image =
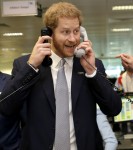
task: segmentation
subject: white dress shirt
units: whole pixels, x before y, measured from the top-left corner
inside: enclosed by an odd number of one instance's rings
[[[76,140],[74,127],[73,118],[72,109],[71,94],[71,83],[72,71],[73,61],[73,57],[68,57],[70,58],[65,58],[66,62],[64,66],[65,72],[66,77],[68,86],[69,96],[69,113],[70,129],[70,149],[73,150],[77,150]],[[57,74],[59,67],[58,69],[58,64],[61,59],[61,58],[54,53],[53,52],[51,57],[53,61],[53,62],[51,66],[52,77],[53,77],[54,89],[55,91],[55,87],[57,79]],[[54,146],[53,149],[54,150]]]

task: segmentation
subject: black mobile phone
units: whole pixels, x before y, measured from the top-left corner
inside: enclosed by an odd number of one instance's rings
[[[52,31],[49,27],[45,27],[41,29],[41,36],[47,36],[45,35],[52,36]],[[43,66],[50,66],[52,63],[52,59],[48,56],[46,56],[42,63]],[[49,40],[45,40],[44,43],[47,43],[48,41]]]

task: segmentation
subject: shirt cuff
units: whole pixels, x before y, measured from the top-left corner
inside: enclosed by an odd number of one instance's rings
[[[37,70],[33,65],[28,62],[27,63],[37,74],[39,71],[38,67]]]
[[[97,69],[92,73],[94,74],[88,75],[86,72],[85,75],[87,78],[92,78],[96,75],[97,71]]]

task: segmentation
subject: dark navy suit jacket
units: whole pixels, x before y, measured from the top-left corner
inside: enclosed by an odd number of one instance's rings
[[[19,121],[17,116],[10,117],[6,117],[1,114],[0,115],[0,150],[18,150],[19,148],[20,134]],[[0,72],[0,91],[2,94],[2,91],[7,81],[10,77],[10,75]]]
[[[40,66],[39,72],[37,73],[27,64],[28,56],[24,56],[14,61],[14,66],[12,72],[12,79],[8,83],[1,96],[2,99],[7,95],[13,92],[19,88],[20,90],[9,97],[4,101],[0,105],[0,110],[4,115],[11,116],[19,112],[25,102],[27,109],[25,113],[26,118],[23,125],[23,133],[21,145],[21,150],[52,150],[54,142],[55,134],[55,114],[56,110],[55,101],[54,90],[52,76],[50,67]],[[98,103],[102,112],[110,116],[118,115],[121,110],[121,99],[109,84],[103,75],[100,74],[99,71],[105,75],[105,71],[102,63],[100,60],[96,60],[96,65],[98,69],[97,74],[92,78],[85,78],[85,71],[82,67],[78,58],[74,58],[72,77],[71,89],[72,97],[72,109],[76,140],[78,150],[97,150],[96,145],[96,135],[98,130],[96,120],[96,103]]]

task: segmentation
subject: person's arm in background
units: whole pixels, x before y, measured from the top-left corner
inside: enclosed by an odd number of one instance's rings
[[[129,71],[133,72],[133,56],[126,54],[121,54],[115,57],[117,58],[121,58],[122,63],[123,67],[127,70],[131,70]]]
[[[118,145],[118,142],[112,129],[110,124],[109,123],[107,118],[106,115],[103,114],[99,108],[97,108],[97,123],[100,133],[102,137],[104,146],[104,150],[116,150]]]

